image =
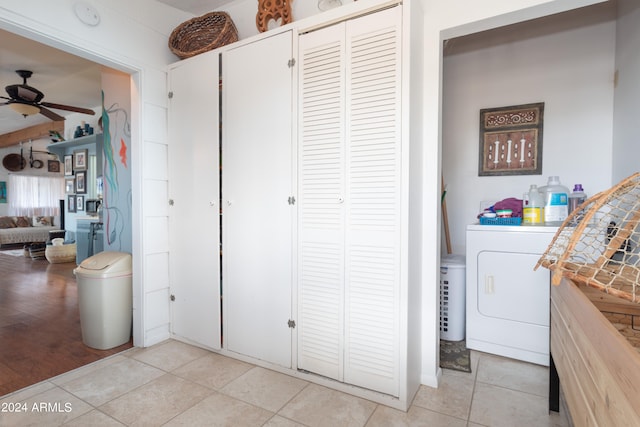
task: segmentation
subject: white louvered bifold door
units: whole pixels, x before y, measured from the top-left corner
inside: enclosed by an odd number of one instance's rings
[[[299,158],[298,183],[299,209],[299,235],[298,258],[299,262],[298,361],[297,367],[332,378],[342,380],[343,373],[344,289],[344,179],[345,171],[344,156],[345,122],[344,81],[344,23],[301,36],[299,43],[300,79]]]
[[[300,228],[299,265],[299,368],[357,385],[397,396],[399,392],[399,306],[401,146],[400,123],[400,8],[396,7],[300,36],[301,125],[299,143],[299,224]]]
[[[399,391],[398,377],[399,349],[399,300],[401,169],[400,52],[400,6],[351,21],[347,27],[346,120],[346,188],[345,279],[345,382],[384,392],[397,396]]]

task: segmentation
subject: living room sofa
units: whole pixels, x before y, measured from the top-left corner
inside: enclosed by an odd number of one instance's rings
[[[0,216],[0,246],[28,243],[43,242],[47,242],[50,236],[49,231],[60,230],[60,228],[54,225],[54,217],[48,216],[35,216],[31,217],[21,216]]]

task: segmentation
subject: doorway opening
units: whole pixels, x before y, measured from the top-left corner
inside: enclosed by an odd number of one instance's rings
[[[113,349],[101,351],[89,348],[82,343],[78,309],[76,280],[73,271],[76,263],[51,264],[46,260],[36,260],[14,253],[9,256],[8,251],[0,251],[0,263],[3,273],[0,297],[0,358],[0,396],[74,369],[131,347],[135,339]],[[117,111],[114,119],[121,130],[127,128],[129,135],[129,151],[131,147],[131,128],[137,128],[136,124],[132,123],[131,106],[138,105],[136,88],[139,82],[139,70],[113,63],[107,58],[88,52],[84,61],[93,63],[102,69],[102,85],[105,76],[113,81],[114,75],[124,78],[126,84],[127,112]],[[30,30],[22,30],[25,41],[50,49],[55,57],[74,55],[79,51],[71,46],[61,46],[60,42],[37,33],[29,34]],[[120,217],[117,224],[120,228],[113,232],[130,242],[134,233],[131,218],[127,227],[121,227],[124,219]],[[67,215],[65,226],[69,238],[73,240],[76,222]],[[65,129],[63,136],[67,140],[73,137],[73,129]],[[122,107],[116,106],[106,98],[104,108],[108,109]],[[0,18],[0,32],[4,27],[14,37],[4,21]],[[129,172],[137,167],[127,158]],[[76,124],[75,118],[66,120],[68,126]],[[73,75],[69,78],[84,79],[86,75]],[[44,139],[41,143],[45,150],[50,141]],[[99,102],[92,102],[91,107],[102,107]],[[54,66],[41,63],[42,70]],[[125,195],[130,201],[132,197],[130,189]],[[37,69],[34,63],[24,65]],[[134,275],[134,288],[139,281]],[[134,337],[139,336],[134,325]],[[116,150],[121,148],[119,137]],[[60,100],[51,94],[51,100]],[[23,50],[27,62],[27,50]],[[98,100],[102,97],[98,89]],[[126,209],[131,212],[130,204]],[[9,149],[0,147],[0,151]],[[129,235],[122,236],[123,231]],[[54,45],[62,48],[50,47]]]

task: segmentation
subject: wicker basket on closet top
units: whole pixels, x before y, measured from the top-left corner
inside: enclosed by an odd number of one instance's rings
[[[193,18],[181,24],[173,30],[169,38],[169,47],[173,53],[177,55],[180,59],[185,59],[217,48],[234,42],[238,40],[237,30],[230,16],[224,12],[211,12],[201,16]]]

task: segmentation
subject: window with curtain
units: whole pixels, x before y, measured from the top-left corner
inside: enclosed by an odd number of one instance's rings
[[[59,201],[65,197],[64,178],[60,177],[38,176],[34,176],[10,174],[9,176],[8,195],[7,193],[9,203],[8,210],[9,215],[22,216],[56,216],[60,214],[59,209]]]

